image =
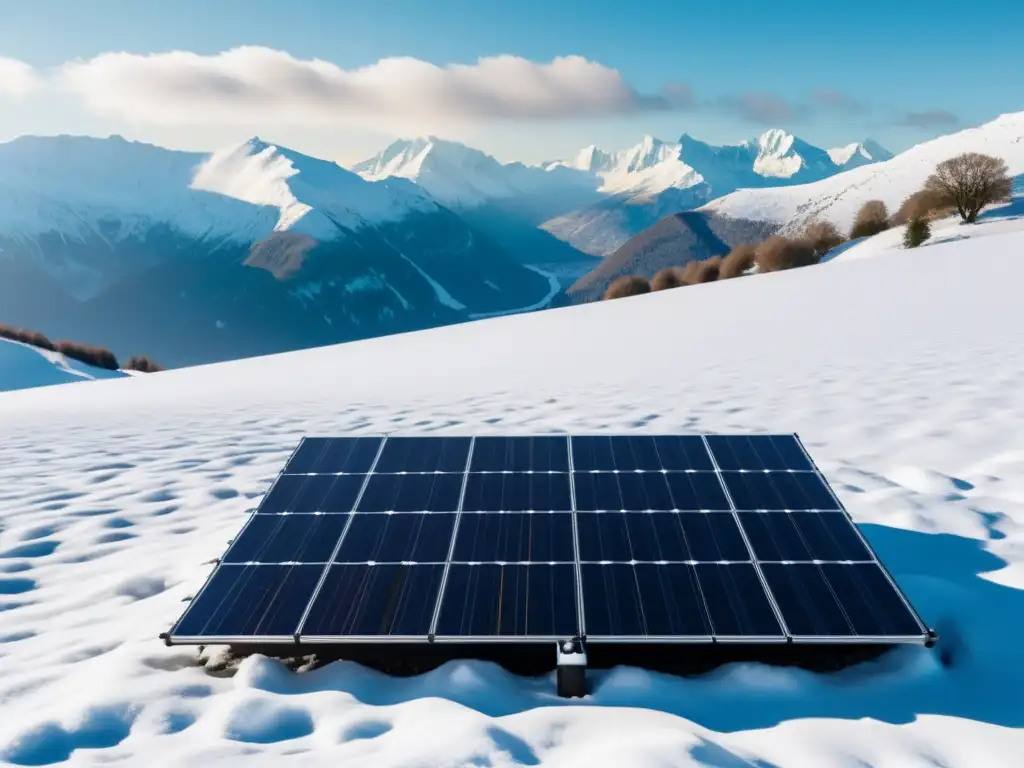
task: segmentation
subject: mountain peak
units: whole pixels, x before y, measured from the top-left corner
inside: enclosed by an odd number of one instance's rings
[[[835,164],[846,170],[876,162],[882,162],[892,159],[894,155],[875,140],[869,138],[860,142],[828,150],[828,155]]]

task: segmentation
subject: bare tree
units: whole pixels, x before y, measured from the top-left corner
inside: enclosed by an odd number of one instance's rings
[[[780,236],[772,236],[757,246],[755,253],[755,260],[759,272],[771,272],[812,265],[818,263],[819,258],[812,247],[804,241],[791,239]]]
[[[719,279],[730,279],[741,276],[754,266],[756,245],[751,243],[744,243],[738,245],[731,250],[722,261],[719,272]]]
[[[809,243],[819,257],[823,256],[830,250],[843,243],[845,239],[834,224],[825,220],[809,222],[801,238]]]
[[[935,192],[956,208],[964,222],[973,223],[983,208],[989,204],[1009,199],[1012,192],[1012,184],[1007,165],[1002,159],[978,153],[971,152],[962,154],[939,163],[934,172],[925,183],[925,189]]]
[[[880,200],[869,200],[862,205],[855,219],[850,232],[850,239],[854,239],[872,236],[886,230],[890,227],[888,210],[884,202]]]
[[[636,275],[631,275],[618,278],[610,284],[604,295],[604,300],[615,299],[644,294],[649,293],[651,289],[650,284],[647,279],[642,276]]]
[[[681,287],[687,285],[683,277],[683,270],[677,267],[669,267],[659,271],[652,279],[650,283],[650,287],[651,291],[658,291]]]

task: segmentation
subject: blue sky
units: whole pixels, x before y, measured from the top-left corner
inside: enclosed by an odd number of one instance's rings
[[[68,87],[37,89],[0,108],[0,140],[22,133],[113,133],[183,148],[205,149],[254,134],[345,163],[373,153],[396,135],[426,133],[420,126],[480,147],[505,160],[558,158],[590,143],[613,149],[635,143],[646,132],[671,141],[684,132],[719,143],[739,141],[770,127],[783,127],[821,146],[834,146],[872,136],[896,151],[928,138],[1024,108],[1024,87],[1016,76],[1024,24],[1024,3],[1008,0],[906,2],[873,0],[731,0],[727,3],[639,0],[516,0],[371,0],[176,0],[168,3],[137,0],[38,0],[1,4],[0,57],[30,65],[40,80],[71,60],[89,61],[106,52],[149,54],[180,50],[210,57],[239,46],[261,46],[303,60],[322,59],[342,70],[356,70],[388,57],[409,57],[441,67],[452,64],[474,65],[478,58],[509,54],[540,65],[572,54],[616,73],[622,84],[601,81],[611,90],[628,86],[640,100],[660,94],[671,83],[688,95],[682,108],[640,108],[622,93],[593,105],[587,80],[572,73],[556,92],[544,91],[547,107],[494,105],[506,97],[515,100],[531,76],[488,85],[487,108],[464,101],[430,106],[428,89],[414,107],[395,117],[378,104],[363,103],[359,120],[350,120],[343,104],[321,111],[304,103],[303,119],[278,120],[294,108],[294,99],[266,93],[260,77],[273,78],[274,65],[244,71],[246,94],[228,114],[226,103],[240,91],[232,86],[217,102],[187,99],[224,75],[215,60],[188,81],[129,59],[107,68],[94,67]],[[154,96],[160,103],[135,113],[114,101],[118,93]],[[385,95],[408,79],[398,71],[391,80],[368,80]],[[472,115],[456,125],[445,122],[443,113],[466,107]],[[468,87],[473,93],[491,74],[483,72]],[[139,80],[159,75],[161,87]],[[335,89],[321,97],[342,101]],[[451,90],[441,80],[438,94]]]

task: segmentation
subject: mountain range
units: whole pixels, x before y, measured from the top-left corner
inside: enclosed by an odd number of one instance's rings
[[[868,142],[828,152],[834,160],[844,160],[850,169],[807,184],[741,188],[694,210],[673,212],[618,247],[595,268],[567,289],[567,294],[574,303],[599,299],[613,279],[628,274],[640,274],[651,278],[660,269],[727,253],[735,244],[759,242],[773,233],[798,235],[811,220],[822,219],[832,222],[842,232],[848,232],[859,208],[868,200],[881,200],[894,213],[906,197],[920,189],[938,163],[964,152],[979,152],[1003,159],[1020,187],[1024,185],[1024,113],[1007,114],[981,126],[953,133],[918,145],[884,161],[868,161],[868,156],[885,157],[884,151]]]
[[[255,139],[209,155],[173,151],[117,138],[58,137],[24,137],[0,146],[0,306],[3,322],[27,326],[51,336],[104,344],[120,355],[146,353],[167,366],[193,364],[377,336],[547,305],[559,291],[558,281],[525,265],[414,184],[401,178],[372,183],[339,166]]]
[[[859,204],[876,197],[894,208],[922,183],[938,161],[972,149],[1005,158],[1014,174],[1024,173],[1024,112],[919,145],[895,157],[871,140],[825,151],[778,129],[737,145],[714,146],[685,135],[673,144],[648,136],[631,148],[610,153],[590,146],[569,158],[535,165],[504,163],[464,145],[432,138],[397,143],[350,170],[256,138],[212,153],[179,152],[117,138],[23,137],[0,146],[0,322],[39,330],[47,336],[109,346],[120,358],[143,353],[169,368],[347,341],[595,299],[615,276],[635,272],[651,275],[659,268],[726,252],[731,246],[779,231],[796,231],[812,218],[825,216],[846,230]]]
[[[518,163],[503,164],[479,150],[433,137],[395,142],[377,155],[351,167],[366,179],[404,178],[413,181],[440,202],[460,211],[513,206],[532,211],[534,224],[585,254],[603,257],[666,215],[697,207],[738,189],[801,184],[826,178],[853,167],[889,159],[893,155],[871,139],[832,150],[822,150],[782,130],[776,128],[738,145],[714,146],[684,134],[676,143],[668,143],[649,135],[630,148],[610,153],[590,145],[569,159],[530,166]]]

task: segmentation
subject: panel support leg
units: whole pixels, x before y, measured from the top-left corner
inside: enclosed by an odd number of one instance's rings
[[[557,656],[557,693],[559,697],[565,698],[584,697],[587,692],[586,677],[587,657],[583,642],[580,638],[574,638],[559,643],[556,650]]]

